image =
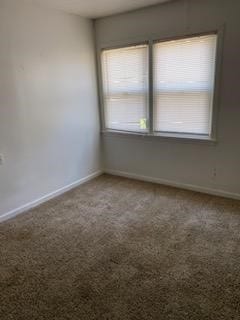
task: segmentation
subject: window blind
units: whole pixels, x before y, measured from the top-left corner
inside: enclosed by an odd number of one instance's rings
[[[104,50],[101,57],[102,61],[103,89],[105,127],[108,129],[141,132],[147,131],[148,105],[148,49],[147,45],[139,45],[118,49]]]
[[[214,88],[217,34],[187,38],[179,40],[159,42],[153,45],[153,73],[154,111],[154,131],[163,132],[184,133],[210,135],[211,131],[212,115],[212,109]]]

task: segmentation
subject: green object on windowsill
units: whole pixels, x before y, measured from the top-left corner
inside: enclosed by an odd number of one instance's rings
[[[141,119],[140,120],[140,129],[147,129],[147,119],[143,118]]]

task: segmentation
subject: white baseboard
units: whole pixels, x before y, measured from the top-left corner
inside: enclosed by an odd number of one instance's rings
[[[228,192],[223,190],[203,187],[190,184],[181,183],[179,182],[173,181],[157,178],[131,173],[115,170],[113,170],[105,169],[104,172],[112,175],[124,177],[133,179],[155,183],[165,185],[179,188],[207,194],[224,197],[233,199],[240,200],[240,194]]]
[[[13,218],[18,215],[43,203],[60,195],[78,186],[99,176],[103,173],[102,171],[98,171],[91,174],[72,183],[59,189],[41,197],[22,206],[12,210],[0,216],[0,223],[9,219]]]
[[[132,179],[160,184],[179,188],[209,194],[233,199],[240,200],[240,194],[228,192],[223,190],[202,187],[190,184],[186,184],[168,180],[130,173],[116,170],[105,169],[104,171],[98,171],[94,173],[72,183],[66,186],[37,199],[22,206],[12,210],[0,216],[0,223],[7,220],[15,217],[20,214],[33,208],[41,204],[62,194],[80,185],[95,178],[95,177],[99,176],[104,173],[111,174],[111,175],[120,176]]]

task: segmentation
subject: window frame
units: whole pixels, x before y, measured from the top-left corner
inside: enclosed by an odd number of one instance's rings
[[[156,35],[149,37],[145,37],[133,40],[129,39],[113,42],[99,46],[97,50],[98,81],[101,128],[101,132],[105,135],[115,136],[116,135],[126,137],[151,137],[159,139],[178,140],[209,142],[217,143],[217,124],[220,100],[219,97],[221,77],[223,44],[223,40],[225,25],[218,27],[196,32],[185,32],[173,34],[167,34],[158,36]],[[153,130],[154,103],[153,80],[153,45],[156,43],[182,39],[208,35],[217,34],[215,70],[214,87],[211,121],[211,131],[209,135],[165,132],[158,132]],[[148,73],[149,77],[148,82],[148,132],[140,132],[121,130],[108,129],[105,127],[104,106],[103,77],[101,59],[102,52],[106,50],[129,47],[130,46],[137,46],[140,45],[148,45]]]

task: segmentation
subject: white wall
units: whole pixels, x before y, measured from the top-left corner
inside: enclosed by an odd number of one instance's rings
[[[93,26],[90,20],[26,4],[21,5],[24,1],[0,0],[0,154],[4,155],[5,161],[4,165],[0,166],[0,216],[6,213],[91,174],[100,169],[99,128],[93,34]]]
[[[240,9],[240,0],[180,0],[132,12],[96,20],[96,35],[98,48],[121,43],[130,40],[135,41],[148,38],[153,35],[163,36],[167,34],[192,33],[212,30],[225,24],[225,29],[219,105],[217,145],[178,141],[164,138],[145,138],[114,136],[104,136],[103,140],[104,146],[105,169],[128,174],[140,175],[161,180],[167,180],[174,184],[190,184],[201,190],[216,190],[223,194],[229,194],[240,198],[240,90],[239,86],[240,82],[240,21],[239,17]]]

